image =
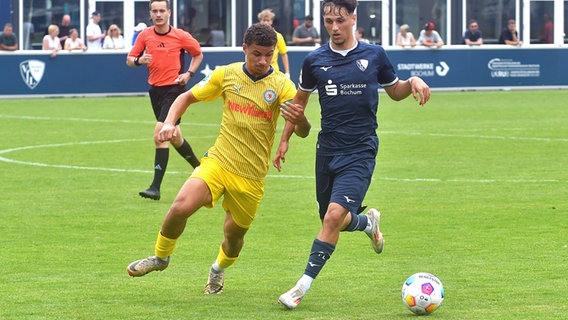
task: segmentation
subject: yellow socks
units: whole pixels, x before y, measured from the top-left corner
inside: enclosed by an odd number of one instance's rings
[[[239,257],[228,257],[224,252],[221,245],[219,249],[217,260],[216,260],[218,264],[221,268],[225,269],[232,265],[237,259]]]
[[[158,258],[163,259],[165,259],[170,256],[173,252],[174,251],[177,240],[178,239],[170,239],[164,236],[160,232],[158,235],[156,242],[155,249],[155,254]]]

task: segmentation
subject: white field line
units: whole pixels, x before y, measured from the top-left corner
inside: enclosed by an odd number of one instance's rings
[[[463,179],[451,179],[421,178],[404,178],[381,177],[372,179],[375,180],[413,182],[436,182],[487,183],[500,183],[504,182],[511,183],[546,183],[563,182],[562,180],[554,179]],[[49,167],[66,169],[87,170],[115,172],[130,173],[140,173],[151,174],[154,170],[144,170],[82,166],[68,165],[51,164],[36,162],[16,160],[0,156],[0,161],[10,163],[42,167]],[[88,141],[28,146],[0,150],[0,155],[7,154],[11,152],[43,148],[53,148],[77,145],[104,144],[111,143],[117,143],[143,141],[148,139],[124,139],[120,140]],[[275,174],[269,174],[266,178],[303,179],[314,179],[313,175],[297,175]],[[189,175],[189,172],[185,172],[167,171],[167,174],[185,174]]]
[[[550,138],[528,137],[498,136],[466,134],[451,134],[427,133],[415,131],[411,132],[385,131],[381,131],[380,134],[447,137],[453,137],[479,139],[513,140],[530,141],[568,142],[568,138]],[[501,182],[518,183],[535,183],[564,182],[563,180],[553,179],[449,179],[424,178],[403,178],[381,177],[377,180],[413,182],[466,182],[489,183]],[[0,156],[0,161],[10,163],[44,167],[50,167],[68,169],[105,171],[131,173],[152,173],[154,170],[144,170],[112,168],[66,165],[50,164],[35,162],[16,160]],[[57,121],[71,121],[121,123],[148,124],[153,124],[156,122],[148,121],[119,120],[97,119],[75,118],[40,117],[34,116],[23,116],[1,115],[0,113],[0,118]],[[144,141],[148,139],[122,139],[120,140],[88,141],[28,146],[0,150],[0,155],[12,152],[32,149],[81,145],[114,143],[118,143],[140,141]],[[267,178],[306,179],[313,179],[313,176],[280,174],[274,175],[268,174]],[[189,123],[184,124],[195,126],[220,126],[217,124]],[[188,174],[188,172],[167,171],[168,174]],[[519,128],[514,130],[522,131],[524,129]],[[312,129],[319,130],[317,127]]]

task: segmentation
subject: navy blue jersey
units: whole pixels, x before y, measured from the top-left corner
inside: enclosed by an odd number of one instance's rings
[[[399,80],[384,50],[381,46],[358,42],[357,46],[345,55],[331,49],[329,44],[325,44],[311,53],[305,58],[301,72],[299,87],[304,91],[311,91],[318,90],[321,109],[321,130],[318,136],[317,152],[323,155],[350,154],[372,149],[376,151],[378,147],[378,139],[376,135],[377,123],[378,93],[379,85],[384,87],[392,85]]]

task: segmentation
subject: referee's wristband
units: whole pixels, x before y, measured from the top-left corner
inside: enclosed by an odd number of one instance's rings
[[[134,64],[137,66],[141,66],[141,63],[139,61],[139,57],[136,57],[134,60]]]
[[[189,70],[188,69],[187,74],[188,72],[191,78],[194,77],[195,73]]]

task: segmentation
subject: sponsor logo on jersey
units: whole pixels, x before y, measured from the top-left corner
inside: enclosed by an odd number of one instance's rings
[[[273,117],[272,111],[264,111],[260,109],[254,104],[249,103],[245,106],[239,104],[231,100],[227,100],[227,104],[232,111],[248,115],[249,116],[264,119],[271,120]]]
[[[367,88],[367,84],[363,83],[359,83],[341,84],[338,85],[333,83],[331,79],[326,83],[328,83],[325,87],[326,94],[329,96],[335,96],[340,95],[344,96],[348,95],[350,96],[361,95],[365,92],[363,90]]]
[[[336,96],[337,94],[337,85],[333,84],[332,80],[328,80],[328,84],[325,86],[326,94],[329,96]]]

